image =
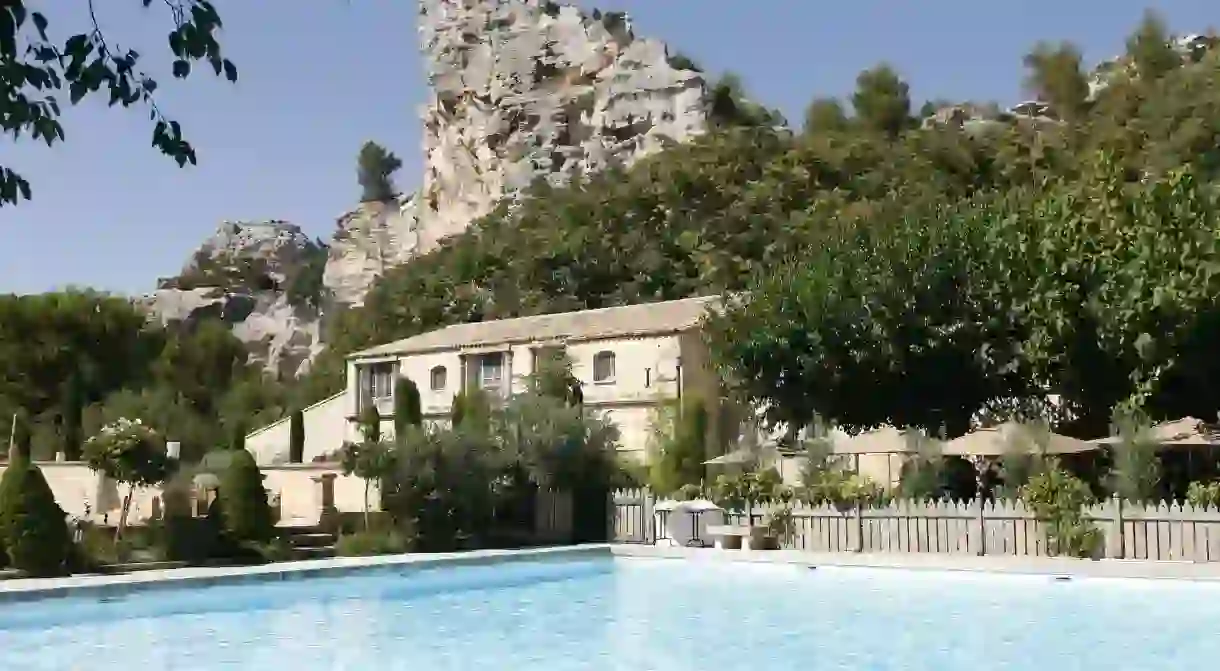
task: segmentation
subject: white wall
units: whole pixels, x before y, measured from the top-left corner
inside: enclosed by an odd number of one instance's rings
[[[354,439],[354,428],[348,420],[347,406],[351,403],[347,393],[340,393],[303,410],[305,444],[303,454],[303,462],[310,463],[318,456],[334,453],[345,441]],[[286,464],[289,459],[290,419],[286,417],[251,434],[246,437],[246,449],[252,453],[260,466],[275,464]]]
[[[321,511],[321,485],[314,479],[325,474],[334,474],[334,505],[341,512],[361,512],[364,505],[364,482],[356,477],[343,475],[332,465],[311,464],[262,467],[264,485],[271,495],[281,498],[281,523],[316,524]],[[38,462],[39,467],[61,508],[71,517],[83,517],[86,505],[90,510],[89,520],[117,523],[123,495],[127,492],[91,470],[82,462]],[[161,497],[161,488],[141,488],[136,491],[129,515],[129,522],[139,524],[151,516],[154,508],[153,500]],[[369,498],[371,511],[378,509],[379,499],[377,488],[372,486]],[[0,475],[6,466],[0,464]]]

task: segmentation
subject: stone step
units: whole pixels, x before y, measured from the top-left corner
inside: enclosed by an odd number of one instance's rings
[[[289,541],[294,547],[303,548],[331,546],[336,542],[336,538],[334,534],[317,532],[311,533],[299,533],[288,535]]]

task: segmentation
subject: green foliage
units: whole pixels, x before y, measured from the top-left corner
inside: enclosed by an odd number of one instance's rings
[[[289,439],[289,463],[301,463],[303,460],[305,441],[305,437],[304,416],[302,410],[295,410],[290,414]]]
[[[856,80],[856,90],[852,96],[852,104],[862,128],[892,136],[896,136],[911,125],[911,105],[908,86],[891,66],[883,64],[861,73]]]
[[[392,200],[397,194],[392,179],[393,174],[402,167],[402,160],[384,147],[372,141],[368,141],[362,146],[358,156],[357,178],[362,190],[361,202],[382,202]]]
[[[63,407],[61,418],[61,427],[63,438],[63,452],[67,461],[75,461],[80,459],[84,440],[82,426],[84,406],[86,402],[84,384],[81,371],[76,371],[70,375],[67,384],[67,389],[64,394]]]
[[[16,137],[27,136],[50,145],[65,139],[65,129],[60,120],[62,99],[74,106],[89,97],[104,97],[110,106],[144,105],[153,121],[152,145],[181,166],[197,163],[195,150],[184,138],[179,123],[164,116],[154,100],[159,83],[143,72],[141,56],[134,50],[120,50],[98,24],[99,16],[91,5],[86,15],[87,31],[64,38],[56,37],[45,14],[30,10],[29,1],[15,0],[0,7],[0,106],[0,129]],[[206,0],[170,0],[162,4],[169,9],[173,27],[168,34],[174,78],[188,78],[195,63],[206,63],[217,75],[235,83],[238,69],[224,56],[216,36],[222,24],[214,5]],[[8,167],[0,166],[0,205],[16,203],[33,195],[29,182]],[[140,0],[145,9],[154,3]],[[66,98],[55,95],[66,89]]]
[[[1026,88],[1040,100],[1049,104],[1061,119],[1077,120],[1085,113],[1088,103],[1089,88],[1088,77],[1084,70],[1079,49],[1070,43],[1053,43],[1041,42],[1023,60],[1028,71]]]
[[[530,393],[560,400],[571,406],[580,405],[583,401],[583,392],[581,384],[572,371],[572,364],[566,354],[539,352],[536,359],[534,371],[526,378],[526,386]]]
[[[831,98],[820,98],[812,101],[806,110],[805,121],[803,128],[804,133],[810,135],[818,133],[846,131],[850,126],[851,122],[842,104],[839,100]]]
[[[1111,467],[1106,484],[1112,493],[1128,501],[1143,503],[1155,500],[1160,492],[1162,471],[1159,453],[1160,445],[1148,432],[1147,428],[1134,419],[1122,419],[1117,423],[1116,432],[1120,439],[1117,444],[1111,446]]]
[[[729,511],[744,511],[750,506],[789,502],[795,497],[792,489],[784,485],[779,473],[774,467],[758,470],[746,470],[740,473],[719,475],[711,485],[708,492],[709,498],[720,507]]]
[[[409,552],[412,548],[413,540],[406,534],[400,530],[391,528],[386,530],[365,530],[341,535],[336,544],[336,555],[341,556],[371,556],[401,554]]]
[[[1198,508],[1220,508],[1220,481],[1204,482],[1197,481],[1190,483],[1187,493],[1187,502],[1192,505]]]
[[[891,500],[884,487],[865,476],[842,469],[833,468],[819,474],[815,480],[804,483],[800,493],[803,499],[814,505],[829,504],[843,511],[857,508],[876,507],[885,505]]]
[[[682,400],[680,405],[676,402],[660,403],[654,413],[650,451],[649,486],[660,495],[667,496],[688,485],[701,486],[706,476],[706,470],[703,462],[709,458],[707,449],[708,413],[705,401],[695,396],[689,395]]]
[[[400,377],[395,381],[394,398],[394,416],[395,436],[405,436],[412,427],[421,427],[423,422],[421,399],[418,387],[412,380],[406,377]]]
[[[316,240],[303,250],[304,257],[287,277],[283,287],[288,303],[298,307],[308,307],[320,311],[326,291],[323,281],[324,271],[328,256],[328,246],[320,240]]]
[[[486,393],[479,389],[469,389],[455,394],[451,409],[451,424],[455,427],[462,427],[477,431],[486,431],[490,430],[492,418],[491,400]]]
[[[85,443],[84,457],[90,468],[121,484],[132,486],[155,486],[165,481],[174,468],[174,463],[166,454],[164,444],[158,434],[139,420],[122,420],[105,426]]]
[[[54,495],[39,469],[26,459],[20,459],[8,465],[0,479],[0,540],[10,566],[23,571],[34,577],[50,577],[65,574],[72,546],[64,512],[55,501]]]
[[[1054,459],[1050,459],[1045,470],[1032,477],[1020,491],[1020,497],[1035,515],[1046,524],[1048,548],[1053,555],[1087,558],[1095,556],[1101,547],[1102,537],[1100,532],[1088,518],[1084,509],[1096,501],[1088,485],[1065,470]]]
[[[381,440],[381,417],[375,403],[369,402],[364,405],[360,412],[358,419],[360,431],[364,441],[368,443],[379,443]]]
[[[224,532],[228,539],[237,543],[264,543],[271,539],[274,533],[274,524],[271,510],[263,483],[263,476],[254,458],[248,451],[232,452],[228,464],[221,474],[218,500]]]
[[[364,481],[365,487],[363,509],[367,521],[370,507],[369,494],[372,481],[381,481],[393,472],[397,455],[393,444],[379,439],[366,438],[365,442],[345,444],[340,454],[341,467],[346,475],[354,475]]]

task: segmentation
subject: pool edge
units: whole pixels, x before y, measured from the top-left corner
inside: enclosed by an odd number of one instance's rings
[[[627,557],[681,560],[696,562],[778,564],[817,567],[967,572],[997,574],[1058,576],[1075,578],[1154,579],[1208,581],[1220,581],[1220,562],[1167,562],[1136,560],[1085,560],[1065,558],[958,555],[948,554],[883,554],[815,553],[799,551],[742,551],[639,545],[612,545],[610,551],[615,557]]]
[[[153,590],[296,580],[323,577],[336,577],[378,569],[397,568],[432,568],[454,566],[472,566],[529,561],[576,559],[613,556],[607,543],[511,550],[482,550],[446,553],[393,555],[369,557],[348,557],[273,563],[254,566],[169,569],[117,575],[86,575],[58,578],[0,580],[0,603],[24,602],[69,597],[103,597]]]

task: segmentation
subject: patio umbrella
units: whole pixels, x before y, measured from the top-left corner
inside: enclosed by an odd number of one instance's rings
[[[1035,428],[1014,422],[1007,422],[994,427],[978,429],[950,441],[944,445],[943,454],[947,455],[969,457],[999,457],[1013,452],[1014,446],[1027,445],[1029,453],[1041,450],[1048,454],[1074,454],[1098,450],[1098,443],[1082,440],[1051,432],[1040,432]]]
[[[1177,420],[1164,422],[1152,426],[1145,434],[1149,439],[1161,445],[1168,446],[1220,446],[1220,431],[1214,426],[1192,417],[1186,417]],[[1112,445],[1122,442],[1124,437],[1116,435],[1089,441],[1096,444],[1105,445]]]
[[[768,461],[780,457],[779,451],[773,447],[763,447],[761,448],[742,448],[702,462],[705,465],[742,465],[752,463],[756,461]]]
[[[860,455],[886,455],[886,486],[893,485],[893,476],[892,455],[912,455],[918,453],[922,436],[917,432],[889,427],[883,427],[863,432],[853,436],[838,430],[833,431],[831,437],[833,454],[853,456],[855,472],[860,473]]]

